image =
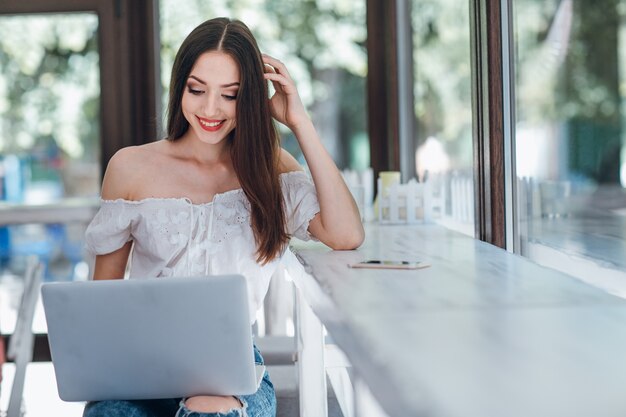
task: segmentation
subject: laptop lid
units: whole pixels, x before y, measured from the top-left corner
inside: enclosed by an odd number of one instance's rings
[[[66,401],[77,401],[174,398],[201,395],[241,395],[255,393],[263,370],[255,370],[251,328],[248,317],[248,299],[245,278],[240,275],[203,277],[114,280],[43,284],[42,299],[47,321],[50,347],[60,398]]]

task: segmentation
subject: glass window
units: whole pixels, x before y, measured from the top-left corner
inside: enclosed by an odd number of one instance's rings
[[[0,282],[6,290],[23,275],[27,255],[37,255],[46,266],[46,280],[60,280],[85,278],[87,268],[82,261],[82,239],[85,215],[77,225],[75,215],[78,198],[97,197],[100,187],[100,80],[98,42],[98,16],[94,13],[73,13],[69,14],[39,14],[0,16],[0,216]],[[51,212],[47,210],[30,211],[27,207],[37,206],[50,208],[53,212],[66,203],[74,206],[56,217],[52,223],[45,223]],[[25,216],[32,212],[32,223],[17,225],[10,224],[16,215]],[[3,319],[3,327],[11,322]],[[8,308],[7,303],[1,304],[1,308]]]
[[[626,292],[620,288],[626,284],[626,170],[626,131],[624,127],[626,88],[626,0],[610,0],[602,2],[602,7],[592,2],[565,0],[516,0],[513,4],[515,49],[516,133],[515,161],[518,184],[519,233],[521,253],[541,263],[567,272],[614,292]]]
[[[471,78],[470,33],[469,2],[447,0],[413,0],[411,4],[412,12],[415,118],[414,148],[408,151],[415,152],[416,174],[420,181],[432,184],[432,190],[437,208],[433,213],[445,225],[474,237],[474,207]]]
[[[2,200],[23,203],[46,203],[64,197],[97,195],[99,190],[99,157],[100,153],[99,106],[100,86],[97,41],[98,17],[94,14],[81,14],[54,15],[0,16],[0,151],[2,155],[2,186],[0,196]]]
[[[322,140],[339,167],[360,170],[369,167],[369,144],[367,129],[365,101],[366,91],[367,55],[364,44],[366,39],[365,1],[319,0],[315,2],[300,0],[295,1],[239,0],[226,2],[222,0],[204,1],[160,0],[162,84],[164,89],[163,108],[167,108],[167,97],[172,65],[176,53],[185,36],[197,25],[210,17],[223,16],[240,19],[249,26],[256,38],[262,51],[284,61],[298,86],[299,92],[310,113]],[[304,161],[297,143],[289,130],[280,125],[283,138],[283,147],[293,154],[300,162]]]

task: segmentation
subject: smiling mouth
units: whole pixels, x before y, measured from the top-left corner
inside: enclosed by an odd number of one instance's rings
[[[211,132],[219,130],[223,125],[225,121],[226,120],[214,120],[204,119],[197,116],[196,116],[203,130],[207,131],[211,131]]]

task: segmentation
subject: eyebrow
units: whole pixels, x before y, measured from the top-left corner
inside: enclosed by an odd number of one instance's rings
[[[224,84],[219,87],[226,88],[234,86],[238,86],[241,84],[238,82],[231,82],[233,83]],[[207,83],[201,79],[193,75],[190,75],[189,78],[191,78],[195,80],[204,85],[207,85]]]

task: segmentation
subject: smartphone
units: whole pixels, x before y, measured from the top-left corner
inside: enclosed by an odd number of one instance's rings
[[[353,264],[349,264],[349,267],[354,268],[381,269],[409,269],[407,270],[424,268],[430,266],[429,264],[419,261],[403,261],[381,260],[368,260]]]

